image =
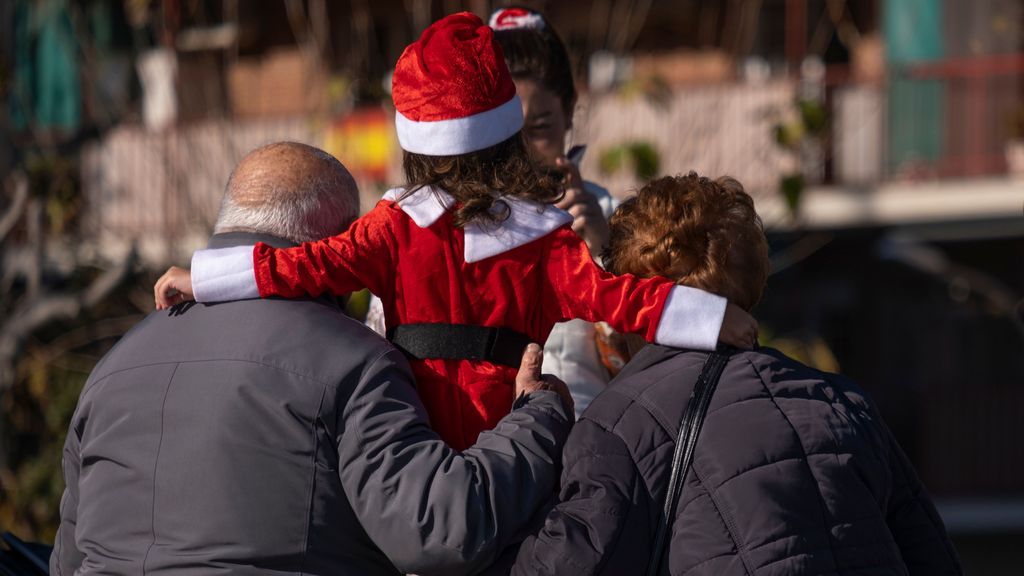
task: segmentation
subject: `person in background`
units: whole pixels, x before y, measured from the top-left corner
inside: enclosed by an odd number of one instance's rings
[[[523,106],[525,137],[536,160],[545,168],[558,174],[565,184],[565,197],[555,205],[573,215],[572,229],[584,239],[592,254],[597,258],[608,240],[608,220],[618,203],[605,188],[581,178],[578,166],[579,158],[566,158],[566,136],[571,131],[577,95],[570,59],[563,41],[542,14],[522,7],[506,7],[493,12],[489,22],[501,47]],[[602,362],[595,339],[595,325],[579,318],[555,325],[545,344],[545,371],[555,375],[567,383],[574,398],[577,417],[583,412],[592,400],[608,383],[610,375]]]
[[[709,353],[649,344],[638,353],[577,422],[566,444],[560,499],[540,530],[520,547],[514,576],[643,574],[650,561],[663,561],[660,573],[696,576],[766,575],[959,576],[963,571],[942,521],[913,468],[864,392],[847,378],[809,368],[773,349],[721,350],[728,357],[714,393],[670,524],[664,557],[651,559],[656,527],[665,521],[663,508],[679,424]],[[751,197],[731,177],[712,180],[692,174],[655,180],[621,205],[611,220],[611,235],[605,261],[612,271],[645,277],[659,275],[702,287],[750,310],[760,300],[769,271],[767,242]]]

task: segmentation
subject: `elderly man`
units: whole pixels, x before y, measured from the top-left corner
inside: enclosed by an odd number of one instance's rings
[[[342,313],[334,301],[266,299],[207,305],[183,304],[151,315],[134,329],[99,363],[85,386],[69,429],[63,457],[66,490],[61,507],[61,523],[51,563],[52,574],[334,574],[369,575],[470,573],[491,562],[554,489],[561,449],[572,419],[564,384],[539,379],[540,348],[529,347],[518,379],[516,408],[493,430],[481,434],[476,445],[459,454],[442,443],[429,426],[405,359],[385,341]],[[357,216],[356,186],[343,166],[326,153],[298,143],[269,144],[249,154],[232,173],[210,247],[251,245],[259,241],[283,247],[339,233]]]

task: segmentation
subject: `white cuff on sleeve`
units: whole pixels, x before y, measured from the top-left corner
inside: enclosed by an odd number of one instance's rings
[[[194,253],[191,265],[192,285],[194,296],[197,302],[218,302],[258,298],[259,294],[254,271],[253,246],[238,246],[227,248],[198,250]]]
[[[669,294],[656,331],[655,342],[667,346],[703,350],[712,350],[716,348],[724,317],[727,302],[725,298],[698,289],[685,286],[675,286]]]

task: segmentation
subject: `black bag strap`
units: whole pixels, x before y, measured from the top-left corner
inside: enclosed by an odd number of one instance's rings
[[[422,323],[420,324],[404,324],[388,331],[388,339],[398,348],[411,357],[417,359],[437,358],[442,359],[459,359],[480,360],[516,368],[520,366],[524,350],[533,341],[527,336],[511,329],[500,327],[488,327],[473,325],[434,323]]]
[[[675,509],[681,493],[684,479],[692,464],[695,447],[713,394],[729,357],[727,352],[717,351],[711,353],[705,362],[704,366],[681,418],[673,456],[669,482],[663,507],[661,520],[658,525],[651,556],[646,575],[654,576],[660,572],[667,542],[667,538],[675,515]]]

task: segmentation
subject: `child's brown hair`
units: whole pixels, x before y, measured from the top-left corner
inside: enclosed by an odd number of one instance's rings
[[[489,148],[455,156],[431,156],[403,151],[403,164],[407,195],[423,187],[438,187],[454,197],[457,204],[454,221],[455,225],[461,227],[473,221],[499,223],[508,216],[508,208],[498,196],[514,197],[546,204],[558,202],[564,193],[561,183],[557,178],[539,170],[531,157],[521,131],[513,136]]]
[[[762,223],[754,208],[753,201],[736,179],[724,177],[713,180],[691,172],[685,176],[665,177],[652,181],[617,209],[610,221],[610,239],[604,255],[605,266],[617,274],[628,273],[644,277],[659,275],[723,296],[748,311],[760,301],[769,270],[768,250]]]

